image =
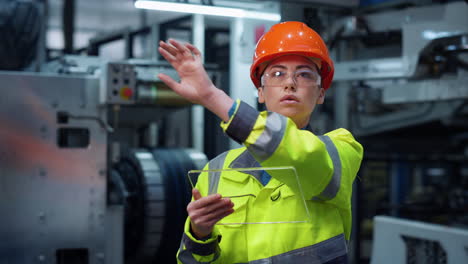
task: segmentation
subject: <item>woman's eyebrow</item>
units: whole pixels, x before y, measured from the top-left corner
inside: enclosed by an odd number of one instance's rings
[[[314,70],[314,68],[318,70],[317,67],[314,67],[310,65],[306,64],[302,65],[297,65],[295,70],[307,68],[306,69]],[[289,68],[284,65],[280,64],[275,64],[270,67],[270,69],[278,68],[282,69],[286,69]]]
[[[295,69],[298,69],[307,68],[312,70],[314,68],[312,66],[308,65],[299,65],[295,67],[297,68]]]
[[[317,65],[313,64],[313,66],[309,65],[299,65],[296,67],[296,71],[297,70],[305,68],[309,69],[313,71],[317,71],[315,72],[320,73],[320,70]]]
[[[272,65],[271,68],[276,68],[287,69],[287,67],[283,65],[279,64],[275,64],[277,65]]]

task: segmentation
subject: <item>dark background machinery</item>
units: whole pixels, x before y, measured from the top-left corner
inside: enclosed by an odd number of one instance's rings
[[[364,146],[365,155],[356,184],[353,207],[354,213],[353,253],[355,263],[392,263],[402,261],[398,256],[405,256],[406,263],[463,263],[464,259],[437,258],[453,248],[463,248],[467,243],[455,244],[456,238],[444,240],[445,234],[437,233],[440,240],[429,237],[433,226],[424,224],[437,224],[444,228],[452,228],[466,237],[468,201],[467,163],[468,143],[466,136],[468,129],[467,87],[468,35],[468,4],[464,1],[367,1],[370,3],[355,10],[328,12],[329,16],[336,18],[336,22],[323,32],[328,38],[329,46],[336,57],[334,86],[328,98],[334,102],[334,107],[321,109],[324,113],[334,117],[334,126],[347,126]],[[412,234],[406,241],[406,247],[394,248],[389,245],[403,244],[403,239],[408,233],[397,236],[390,236],[391,232],[400,234],[404,230]],[[395,258],[381,257],[387,251],[394,252]],[[381,234],[377,228],[385,228],[389,230],[383,237],[375,234]],[[396,220],[385,221],[375,215],[384,215]],[[373,251],[372,247],[382,249],[383,243],[388,248],[384,251]],[[440,245],[441,251],[429,257],[427,252],[436,252]]]

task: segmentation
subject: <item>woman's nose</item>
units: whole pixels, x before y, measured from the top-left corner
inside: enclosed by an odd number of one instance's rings
[[[286,79],[285,88],[286,89],[290,89],[293,93],[296,89],[296,78],[295,80],[294,75],[290,74],[289,74]]]
[[[284,90],[286,91],[290,90],[288,91],[295,92],[296,90],[296,85],[293,83],[288,83],[290,84],[287,84],[284,86]]]

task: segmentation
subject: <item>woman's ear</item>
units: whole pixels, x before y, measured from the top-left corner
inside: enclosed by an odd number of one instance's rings
[[[317,102],[315,103],[319,104],[323,104],[324,103],[325,93],[325,89],[321,87],[320,86],[319,97],[317,98]]]
[[[264,88],[262,86],[258,88],[258,103],[263,103],[265,102],[264,98],[263,91]]]

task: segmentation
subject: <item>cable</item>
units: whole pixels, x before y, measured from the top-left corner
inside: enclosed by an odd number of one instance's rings
[[[107,122],[102,119],[98,117],[92,116],[82,116],[72,115],[67,112],[61,112],[58,114],[62,115],[62,118],[68,118],[78,120],[90,120],[95,121],[104,129],[109,133],[113,133],[114,131],[114,130]]]

